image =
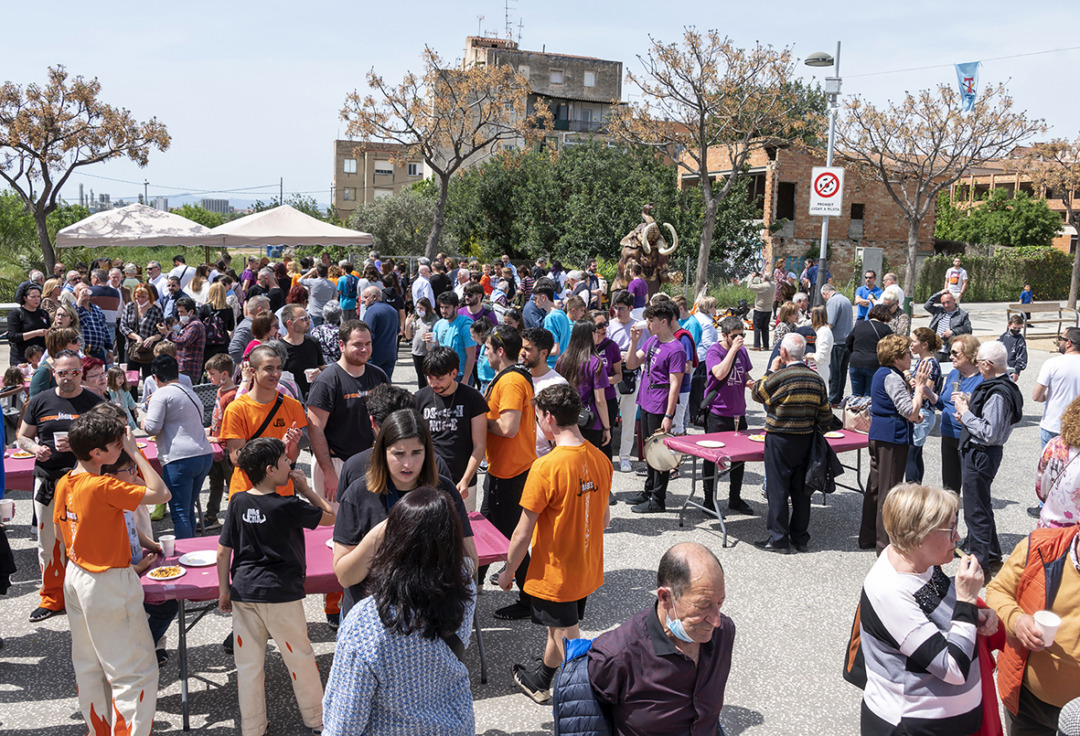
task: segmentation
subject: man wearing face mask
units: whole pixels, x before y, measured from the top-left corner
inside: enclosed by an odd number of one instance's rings
[[[734,622],[720,611],[725,598],[725,581],[723,567],[712,552],[698,543],[681,543],[669,549],[660,560],[657,575],[657,601],[619,627],[596,638],[589,650],[587,668],[594,696],[611,716],[613,736],[716,736],[731,662],[735,628]]]
[[[1009,318],[1007,330],[998,339],[1006,346],[1007,354],[1008,373],[1014,382],[1018,382],[1020,373],[1028,366],[1028,354],[1023,329],[1024,319],[1019,315],[1014,315]]]

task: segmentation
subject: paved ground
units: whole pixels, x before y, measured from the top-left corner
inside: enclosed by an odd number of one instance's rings
[[[811,523],[811,552],[784,557],[756,550],[750,542],[764,537],[760,465],[749,465],[743,493],[757,515],[732,517],[728,524],[730,547],[722,549],[718,523],[690,514],[687,528],[679,528],[675,513],[645,517],[633,515],[623,503],[613,509],[613,523],[605,541],[606,584],[590,599],[583,633],[590,637],[617,625],[652,601],[656,565],[662,553],[675,542],[694,539],[715,549],[727,572],[726,612],[737,624],[735,657],[722,718],[727,734],[812,735],[844,736],[858,733],[859,692],[839,677],[844,647],[863,578],[875,560],[872,552],[857,550],[856,538],[861,496],[846,490],[833,495],[824,508],[815,502]],[[81,736],[85,731],[77,711],[66,618],[57,617],[40,624],[29,624],[25,617],[36,605],[36,560],[28,525],[30,509],[26,493],[14,493],[18,517],[7,529],[20,567],[12,591],[0,601],[0,634],[6,642],[0,654],[0,730],[9,735]],[[509,601],[510,595],[489,587],[479,600],[478,614],[484,627],[490,682],[480,685],[478,657],[474,645],[465,653],[473,678],[478,735],[551,733],[551,712],[520,695],[510,677],[510,665],[538,656],[544,638],[540,628],[525,621],[507,623],[494,620],[490,612]],[[219,644],[230,629],[229,618],[212,612],[190,632],[192,729],[212,735],[237,732],[236,672]],[[995,486],[995,506],[1003,550],[1011,549],[1034,525],[1024,511],[1034,500],[1033,476],[1039,450],[1038,423],[1042,408],[1029,399],[1040,366],[1050,354],[1035,351],[1020,384],[1027,401],[1024,419],[1014,432]],[[282,661],[272,648],[266,664],[271,735],[299,733],[301,725]],[[179,730],[180,695],[175,657],[161,669],[158,732]],[[307,599],[309,629],[324,679],[332,661],[334,633],[322,622],[321,600]],[[1004,330],[1004,305],[969,305],[977,335],[990,338]],[[940,482],[939,440],[934,436],[926,448],[927,482]],[[643,481],[634,474],[615,473],[614,488],[619,497],[640,489]],[[684,477],[671,483],[670,508],[683,503],[691,483]],[[752,427],[763,425],[763,414],[752,405],[749,420]],[[759,376],[766,354],[752,353]],[[399,368],[398,379],[413,373]]]

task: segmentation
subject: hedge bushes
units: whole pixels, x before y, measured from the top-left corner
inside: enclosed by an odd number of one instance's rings
[[[1021,247],[1017,248],[996,248],[987,258],[968,254],[960,256],[961,264],[968,272],[970,280],[963,300],[970,302],[1018,302],[1024,283],[1031,283],[1036,300],[1063,300],[1068,298],[1072,266],[1072,257],[1053,247]],[[913,297],[921,303],[943,287],[946,272],[952,265],[954,255],[936,255],[924,261]]]

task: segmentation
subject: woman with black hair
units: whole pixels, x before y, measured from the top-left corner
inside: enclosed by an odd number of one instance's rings
[[[460,657],[469,636],[475,609],[473,561],[467,557],[458,514],[449,494],[425,484],[407,493],[395,503],[386,520],[371,531],[380,541],[369,575],[371,596],[359,602],[342,623],[324,699],[323,733],[329,736],[362,732],[366,734],[473,734],[475,723],[468,671]]]
[[[20,286],[16,294],[16,301],[19,306],[8,314],[7,331],[10,346],[9,365],[18,365],[25,362],[24,351],[29,345],[39,345],[45,350],[45,336],[50,325],[50,320],[46,312],[39,308],[42,297],[41,285],[28,281]]]
[[[380,426],[365,474],[353,482],[338,497],[339,507],[334,533],[334,570],[339,582],[345,589],[341,607],[341,620],[345,620],[351,608],[371,592],[367,584],[375,553],[382,541],[382,525],[392,508],[410,493],[421,487],[434,487],[445,491],[453,502],[464,537],[466,551],[475,564],[478,560],[467,510],[453,480],[438,474],[435,463],[435,453],[427,423],[416,409],[401,409],[389,415]]]
[[[611,437],[611,425],[605,391],[611,385],[603,362],[594,352],[596,346],[594,339],[597,328],[593,321],[585,319],[574,323],[568,345],[556,361],[555,370],[565,378],[571,387],[578,391],[582,403],[583,413],[587,411],[591,417],[583,424],[579,419],[579,426],[585,439],[598,448],[607,452]]]

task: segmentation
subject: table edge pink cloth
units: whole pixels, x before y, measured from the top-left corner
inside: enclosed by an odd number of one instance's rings
[[[756,442],[749,439],[749,434],[764,434],[764,429],[743,430],[737,435],[732,431],[669,437],[664,440],[665,445],[674,451],[695,456],[714,463],[723,460],[738,462],[760,462],[764,460],[764,442]],[[869,440],[867,435],[848,430],[842,430],[844,437],[827,440],[835,452],[840,453],[857,450],[868,447]],[[726,446],[719,448],[702,447],[696,444],[703,440],[723,441]]]

